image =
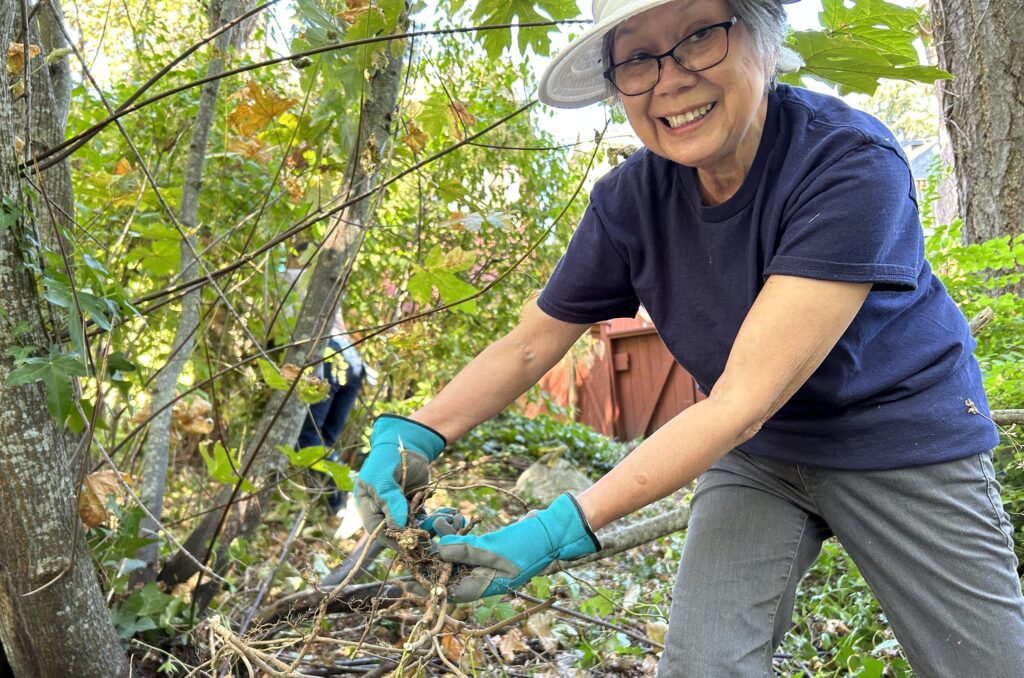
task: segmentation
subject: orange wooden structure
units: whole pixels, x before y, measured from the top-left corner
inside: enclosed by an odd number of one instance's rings
[[[651,434],[675,415],[704,397],[697,389],[694,380],[675,360],[664,345],[651,322],[642,315],[629,319],[617,319],[596,324],[591,329],[592,349],[582,358],[576,352],[564,359],[541,380],[541,386],[559,406],[575,410],[578,420],[609,436],[625,441]],[[527,415],[532,416],[542,410],[543,406],[530,404],[526,409]]]

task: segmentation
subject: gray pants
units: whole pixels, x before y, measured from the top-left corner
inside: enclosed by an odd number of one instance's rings
[[[790,625],[797,584],[818,556],[822,542],[834,533],[850,554],[877,598],[919,678],[1024,678],[1024,602],[1012,547],[1012,528],[1002,506],[989,455],[978,455],[947,463],[888,471],[841,471],[807,467],[753,457],[736,450],[728,454],[699,479],[693,498],[692,512],[674,592],[669,629],[658,673],[661,677],[708,678],[772,676],[772,655]]]

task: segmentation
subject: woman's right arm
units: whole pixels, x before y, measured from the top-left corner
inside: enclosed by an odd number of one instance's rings
[[[482,422],[494,416],[541,379],[543,375],[560,360],[590,325],[569,323],[554,318],[543,311],[531,300],[526,304],[516,327],[476,356],[432,401],[409,417],[437,431],[450,443],[457,439]]]

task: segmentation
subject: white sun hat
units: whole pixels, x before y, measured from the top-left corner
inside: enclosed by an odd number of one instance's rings
[[[543,73],[539,86],[539,99],[549,105],[562,108],[579,108],[604,100],[613,94],[614,90],[603,74],[606,67],[602,63],[602,48],[604,36],[622,22],[636,15],[674,0],[593,0],[594,24],[558,53]],[[797,0],[782,0],[783,4]]]

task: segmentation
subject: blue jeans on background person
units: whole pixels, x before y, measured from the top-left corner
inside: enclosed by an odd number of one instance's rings
[[[321,363],[323,378],[329,383],[329,394],[327,398],[317,403],[309,405],[308,412],[298,438],[298,448],[322,445],[331,451],[327,458],[333,461],[338,461],[337,451],[332,449],[345,424],[361,388],[365,373],[363,365],[347,367],[345,384],[340,384],[330,359]],[[326,475],[326,483],[330,491],[327,498],[330,509],[334,514],[343,507],[346,499],[346,493],[337,489],[332,479]],[[328,342],[328,348],[339,352],[343,346],[334,339]]]

